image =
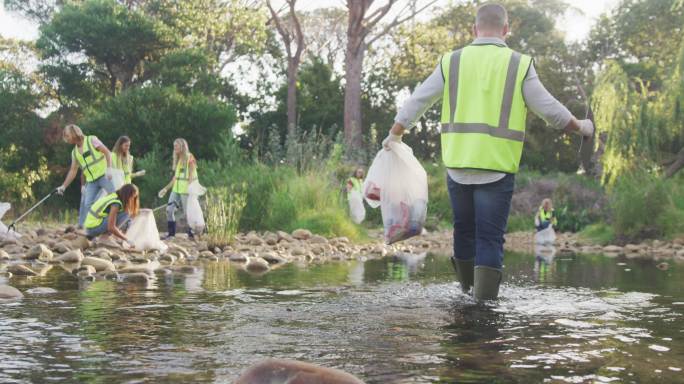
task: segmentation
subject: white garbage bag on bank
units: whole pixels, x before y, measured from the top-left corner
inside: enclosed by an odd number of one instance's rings
[[[206,225],[202,210],[198,198],[206,193],[206,188],[200,185],[196,179],[188,187],[188,197],[186,211],[187,224],[195,233],[200,234],[203,232]]]
[[[132,220],[126,232],[126,237],[128,238],[128,242],[138,251],[146,251],[157,250],[164,253],[168,248],[166,244],[161,241],[153,213],[152,209],[140,209],[138,215],[134,218]]]
[[[364,197],[371,207],[380,206],[383,220],[385,243],[390,244],[421,234],[426,217],[428,197],[427,175],[423,167],[413,154],[412,149],[404,143],[392,143],[390,145],[391,150],[380,149],[368,171],[363,187]]]
[[[22,236],[13,230],[8,232],[8,227],[0,221],[0,239],[17,239]],[[5,213],[11,209],[11,204],[4,202],[0,202],[0,218],[1,220]]]
[[[352,221],[357,224],[360,224],[365,218],[366,211],[363,202],[363,198],[361,194],[358,190],[352,190],[349,194],[348,198],[350,214]]]

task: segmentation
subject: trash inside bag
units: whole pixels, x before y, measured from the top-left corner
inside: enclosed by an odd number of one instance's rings
[[[539,231],[535,232],[535,244],[552,244],[555,242],[556,238],[555,232],[553,228],[553,225],[549,225],[548,227]]]
[[[196,233],[202,233],[206,225],[201,207],[198,198],[206,193],[206,188],[200,185],[196,179],[188,187],[188,196],[186,212],[187,225]]]
[[[0,239],[17,239],[22,236],[14,230],[8,232],[8,227],[0,221]],[[1,220],[5,213],[11,209],[11,204],[4,202],[0,202],[0,218]]]
[[[133,218],[127,230],[126,234],[128,241],[136,250],[143,251],[157,250],[164,252],[168,249],[167,245],[161,241],[152,210],[150,209],[140,209],[138,215]]]
[[[349,194],[348,198],[350,214],[352,221],[357,224],[360,224],[365,218],[366,211],[363,202],[363,198],[361,194],[358,190],[352,190]]]
[[[427,175],[421,164],[415,157],[410,147],[403,143],[390,143],[391,151],[381,149],[376,156],[370,168],[362,189],[367,203],[372,207],[380,206],[383,220],[385,243],[390,244],[421,234],[425,223],[428,198]]]

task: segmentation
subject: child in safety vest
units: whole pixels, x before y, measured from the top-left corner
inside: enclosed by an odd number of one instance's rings
[[[171,238],[175,236],[176,232],[176,225],[175,212],[177,208],[182,208],[184,214],[187,210],[188,192],[188,187],[192,182],[198,178],[197,171],[196,159],[190,151],[186,139],[178,138],[174,141],[173,148],[173,163],[174,175],[169,184],[168,184],[158,192],[158,198],[163,198],[171,187],[172,188],[167,207],[167,216],[168,232],[166,238]],[[194,238],[192,230],[188,227],[187,233],[190,238]]]
[[[138,214],[139,208],[139,192],[137,187],[132,184],[126,184],[117,191],[100,198],[94,203],[88,212],[85,223],[86,236],[91,239],[102,234],[107,233],[115,236],[124,241],[128,241],[121,229],[128,220]]]
[[[123,171],[124,175],[124,184],[129,184],[132,182],[132,178],[145,175],[145,169],[137,172],[133,172],[133,165],[134,159],[130,152],[131,141],[129,137],[124,135],[118,138],[111,152],[112,162],[113,168]]]
[[[346,189],[348,197],[352,190],[359,191],[357,192],[362,193],[362,188],[364,176],[364,168],[357,168],[354,173],[346,182]]]
[[[535,227],[537,232],[545,229],[552,225],[555,227],[557,224],[557,220],[554,214],[554,211],[551,199],[545,198],[542,202],[537,213],[535,217]]]

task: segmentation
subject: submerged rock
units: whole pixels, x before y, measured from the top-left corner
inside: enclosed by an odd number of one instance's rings
[[[11,286],[5,285],[0,285],[0,299],[19,299],[24,297],[24,295],[17,289]]]
[[[30,249],[25,255],[24,258],[28,260],[32,260],[49,261],[53,258],[53,253],[46,245],[42,244],[38,244]]]
[[[125,282],[139,284],[148,284],[151,278],[148,274],[139,272],[136,273],[128,273],[122,274],[120,275],[120,279]]]
[[[17,276],[37,276],[38,272],[35,271],[29,267],[25,265],[19,264],[15,264],[8,266],[7,271]]]
[[[261,272],[268,271],[270,268],[269,264],[267,261],[260,257],[252,257],[254,258],[250,258],[245,267],[248,271],[255,272]]]
[[[37,287],[26,290],[28,291],[25,292],[32,295],[45,295],[57,293],[58,291],[52,288],[46,287]]]
[[[337,369],[322,367],[308,363],[291,360],[275,359],[268,359],[254,365],[246,370],[233,384],[286,384],[290,383],[303,384],[364,384],[361,380],[352,375]]]

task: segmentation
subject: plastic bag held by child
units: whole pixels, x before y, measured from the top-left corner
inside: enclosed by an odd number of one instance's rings
[[[390,144],[391,151],[381,149],[376,156],[370,168],[362,189],[367,203],[374,208],[380,206],[383,220],[385,243],[390,244],[421,234],[426,217],[428,197],[427,175],[423,167],[415,157],[410,147],[403,143],[394,143]]]
[[[141,251],[159,250],[159,251],[163,252],[167,250],[167,245],[162,242],[159,235],[153,213],[151,209],[140,209],[138,215],[133,218],[131,223],[128,228],[126,234],[128,241],[136,250]]]
[[[111,177],[112,175],[111,181],[113,185],[115,190],[119,189],[124,185],[125,181],[125,175],[123,170],[119,169],[112,169],[111,172]]]
[[[349,194],[349,204],[350,214],[351,218],[354,223],[359,224],[365,219],[366,212],[363,203],[363,198],[360,192],[356,190],[352,190]]]
[[[188,226],[196,233],[202,233],[206,225],[199,201],[199,196],[206,194],[206,188],[200,185],[196,179],[188,187],[188,195],[186,215]]]

